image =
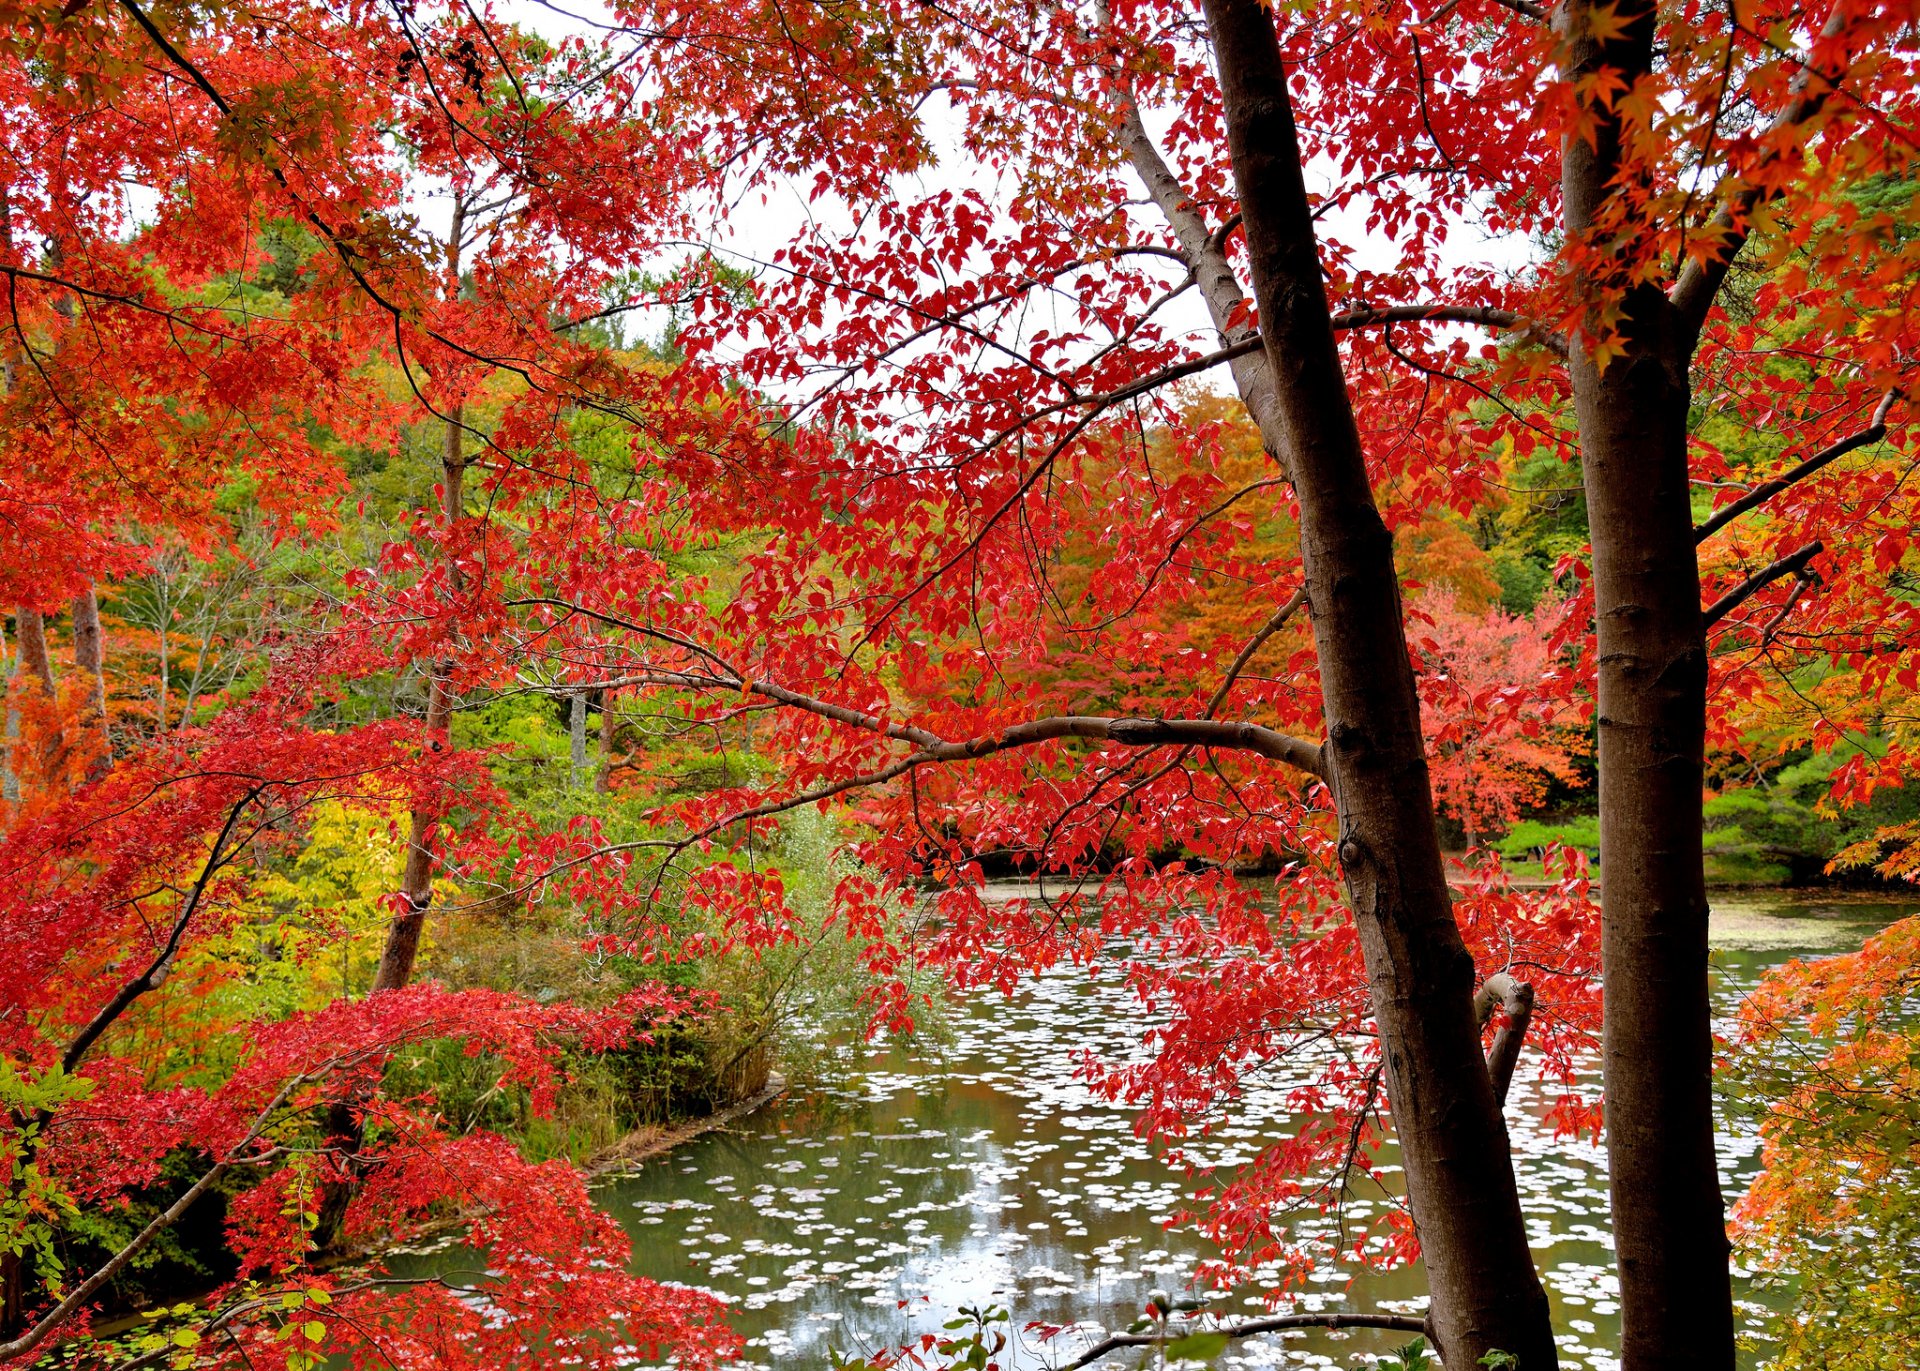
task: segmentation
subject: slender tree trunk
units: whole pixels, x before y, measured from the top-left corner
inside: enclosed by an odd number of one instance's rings
[[[0,756],[0,798],[10,809],[22,800],[22,789],[15,765],[15,754],[20,737],[21,721],[17,702],[13,696],[17,678],[23,673],[19,652],[14,650],[8,671],[8,698],[6,707],[4,733],[4,754]]]
[[[21,606],[16,611],[16,630],[18,638],[19,668],[22,674],[37,679],[43,692],[50,698],[56,693],[57,685],[47,644],[44,616],[39,610]]]
[[[404,988],[411,980],[432,895],[438,815],[417,808],[409,813],[408,845],[397,894],[398,909],[391,922],[368,995]],[[364,1143],[365,1123],[354,1103],[342,1100],[329,1108],[323,1128],[331,1146],[343,1157],[341,1176],[322,1185],[312,1240],[315,1254],[324,1256],[338,1250],[347,1209],[367,1166],[358,1156]],[[464,406],[454,404],[442,425],[441,471],[442,516],[451,532],[458,529],[464,511]],[[456,702],[450,683],[452,661],[441,657],[429,662],[423,734],[428,750],[438,752],[448,747],[451,715]],[[456,299],[460,288],[461,247],[465,229],[465,202],[456,196],[446,247],[446,295]],[[448,583],[457,596],[465,584],[456,561],[448,567]]]
[[[52,700],[58,690],[47,645],[44,617],[39,610],[22,606],[15,609],[16,656],[14,672],[16,677],[34,681],[45,699]],[[20,760],[13,755],[20,736],[22,723],[17,703],[10,698],[7,711],[6,730],[9,763],[6,776],[9,801],[16,801],[22,797],[23,785],[15,764]],[[32,760],[44,777],[58,743],[54,739],[42,740],[40,755]]]
[[[410,814],[408,850],[399,888],[400,909],[392,920],[370,993],[401,988],[410,982],[427,913],[431,905],[437,815],[416,809]],[[443,516],[451,529],[459,525],[464,497],[463,408],[455,405],[443,427],[442,484],[444,495]],[[438,753],[448,746],[451,715],[456,701],[449,682],[451,662],[441,658],[429,664],[428,696],[423,728],[427,748]],[[456,566],[449,571],[449,583],[457,594],[464,582]]]
[[[370,993],[404,987],[410,980],[432,894],[436,815],[417,810],[410,814],[408,851],[399,891],[400,908],[393,919]],[[442,516],[451,532],[458,530],[464,512],[464,407],[456,403],[442,426],[441,485],[443,502]],[[451,663],[442,659],[429,664],[428,698],[423,728],[428,748],[437,752],[447,747],[451,714],[455,703],[449,682]],[[446,244],[444,293],[449,300],[459,297],[462,247],[466,220],[466,202],[456,195]],[[456,595],[464,588],[457,560],[448,566],[448,583]]]
[[[577,691],[571,695],[569,716],[570,754],[569,789],[579,788],[584,782],[588,768],[587,757],[587,726],[588,704],[586,692]]]
[[[397,894],[398,909],[391,921],[369,994],[402,989],[410,982],[432,896],[438,815],[417,809],[409,813],[408,845]],[[345,1177],[326,1182],[321,1190],[312,1242],[315,1254],[328,1255],[338,1250],[345,1213],[366,1167],[358,1159],[366,1129],[354,1103],[341,1100],[328,1109],[324,1127],[331,1146],[343,1156]],[[449,683],[451,663],[443,658],[428,663],[428,695],[423,728],[427,749],[438,752],[447,747],[455,698]],[[450,525],[459,518],[463,500],[462,407],[454,406],[444,427],[443,462],[444,514]],[[455,569],[448,579],[457,593],[463,582]]]
[[[156,707],[156,737],[164,739],[169,729],[169,691],[170,687],[169,630],[172,612],[171,586],[163,582],[164,588],[159,598],[156,629],[157,646],[158,688]]]
[[[1468,1368],[1494,1350],[1516,1355],[1525,1371],[1551,1371],[1557,1362],[1546,1299],[1528,1248],[1505,1127],[1488,1075],[1473,1007],[1475,967],[1455,925],[1442,861],[1389,533],[1375,506],[1335,342],[1272,13],[1253,0],[1206,0],[1206,14],[1218,61],[1229,147],[1285,456],[1300,506],[1301,539],[1328,733],[1326,757],[1339,808],[1340,853],[1368,973],[1393,1118],[1430,1283],[1432,1332],[1448,1365]]]
[[[1592,541],[1598,665],[1597,693],[1604,1002],[1603,1063],[1612,1217],[1621,1293],[1623,1371],[1730,1371],[1735,1361],[1728,1241],[1714,1145],[1711,1018],[1707,978],[1707,907],[1703,879],[1702,806],[1707,663],[1691,506],[1687,438],[1693,334],[1657,285],[1639,285],[1624,295],[1619,354],[1599,368],[1579,337],[1569,351]],[[1621,129],[1609,118],[1600,120],[1595,142],[1568,139],[1563,166],[1564,213],[1570,239],[1593,224],[1617,186]],[[1651,6],[1632,17],[1621,37],[1602,45],[1586,37],[1585,0],[1576,0],[1563,17],[1571,34],[1569,79],[1607,67],[1631,82],[1653,64],[1654,16]]]
[[[72,601],[74,665],[87,676],[87,711],[99,734],[100,754],[88,769],[88,779],[94,779],[112,764],[112,744],[108,724],[104,667],[104,642],[95,587],[90,583]]]
[[[596,791],[607,794],[611,789],[611,778],[617,727],[614,705],[616,694],[611,688],[601,691],[600,738],[600,754],[595,783]]]
[[[18,673],[36,682],[44,700],[51,702],[57,698],[57,683],[47,641],[44,615],[39,610],[23,606],[16,609],[16,631],[18,639]],[[57,771],[64,744],[56,723],[54,733],[40,740],[32,761],[38,772],[40,784],[45,784]],[[10,705],[8,724],[10,740],[21,726],[16,710]]]

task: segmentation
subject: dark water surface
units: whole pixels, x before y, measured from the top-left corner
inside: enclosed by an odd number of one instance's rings
[[[1034,1320],[1083,1328],[1019,1355],[1016,1365],[1039,1368],[1067,1360],[1092,1337],[1127,1326],[1152,1288],[1178,1292],[1210,1250],[1198,1235],[1161,1226],[1184,1201],[1186,1178],[1133,1135],[1131,1111],[1100,1101],[1075,1078],[1075,1062],[1089,1049],[1115,1059],[1136,1055],[1144,1020],[1122,986],[1062,969],[1008,999],[983,994],[954,1013],[955,1039],[943,1054],[860,1049],[837,1087],[800,1093],[599,1188],[599,1200],[633,1234],[637,1271],[706,1288],[729,1300],[734,1326],[749,1338],[748,1365],[826,1368],[829,1350],[876,1350],[940,1326],[959,1305],[1009,1305],[1016,1326]],[[1525,1060],[1507,1106],[1525,1210],[1569,1371],[1610,1369],[1618,1325],[1602,1153],[1592,1144],[1555,1138],[1543,1119],[1551,1100],[1528,1076]],[[1816,901],[1786,893],[1721,896],[1714,911],[1716,997],[1723,1017],[1763,970],[1789,958],[1851,949],[1884,923],[1920,907],[1883,900]],[[1405,1334],[1311,1332],[1234,1343],[1217,1365],[1352,1368],[1406,1341]],[[1425,1304],[1422,1272],[1371,1273],[1326,1268],[1280,1309],[1421,1312]],[[1254,1092],[1197,1152],[1218,1163],[1244,1160],[1290,1129],[1276,1089]],[[1720,1162],[1729,1199],[1742,1192],[1758,1158],[1751,1124],[1729,1119],[1720,1134]],[[1254,1316],[1269,1309],[1258,1284],[1215,1301],[1223,1316]],[[1765,1295],[1739,1278],[1742,1321],[1757,1329]],[[1141,1364],[1138,1352],[1108,1361],[1114,1368]]]

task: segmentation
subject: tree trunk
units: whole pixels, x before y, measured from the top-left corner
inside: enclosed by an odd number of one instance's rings
[[[436,815],[416,810],[410,814],[408,852],[398,893],[400,907],[392,922],[370,993],[404,987],[410,980],[427,911],[431,903]],[[451,534],[459,530],[464,504],[464,406],[455,403],[443,423],[441,467],[442,515]],[[450,663],[442,658],[429,664],[428,697],[423,729],[427,746],[437,752],[446,748],[454,699],[449,685]],[[449,301],[457,298],[460,290],[462,245],[466,224],[466,202],[456,195],[446,244],[444,294]],[[448,584],[457,596],[464,586],[457,559],[448,566]]]
[[[409,813],[408,845],[397,894],[398,909],[391,922],[368,995],[404,988],[411,981],[426,918],[431,906],[438,815],[417,808]],[[352,1101],[342,1100],[330,1106],[323,1126],[330,1146],[341,1154],[341,1175],[321,1186],[312,1241],[314,1254],[326,1257],[338,1250],[347,1209],[368,1165],[359,1156],[365,1137],[365,1122]],[[455,403],[443,423],[441,461],[442,516],[450,532],[458,530],[464,510],[464,406]],[[427,703],[423,723],[424,742],[430,751],[439,752],[447,748],[455,699],[450,684],[452,661],[441,657],[428,663]],[[461,247],[465,228],[466,203],[456,196],[446,247],[446,298],[456,298],[460,288]],[[465,584],[456,560],[448,566],[448,584],[457,596]]]
[[[1598,667],[1598,756],[1602,877],[1603,1065],[1612,1216],[1621,1294],[1623,1371],[1730,1371],[1735,1361],[1728,1244],[1714,1145],[1711,1015],[1707,981],[1707,916],[1702,857],[1702,804],[1707,666],[1688,467],[1689,368],[1695,336],[1657,286],[1640,284],[1624,294],[1619,353],[1601,370],[1579,337],[1568,350],[1592,540]],[[1567,140],[1563,170],[1564,214],[1570,240],[1593,224],[1616,186],[1621,130],[1610,118],[1601,120],[1595,141]],[[1654,27],[1651,6],[1604,46],[1591,40],[1582,12],[1568,12],[1570,80],[1607,66],[1630,82],[1652,66]]]
[[[1621,1287],[1623,1368],[1732,1368],[1734,1354],[1728,1243],[1714,1147],[1711,1020],[1707,978],[1707,913],[1702,864],[1702,805],[1706,660],[1688,496],[1684,362],[1675,370],[1649,351],[1615,359],[1603,375],[1576,348],[1573,366],[1592,539],[1598,643],[1598,732],[1606,1126],[1614,1232]]]
[[[87,709],[100,738],[100,754],[88,767],[87,780],[95,779],[111,766],[112,750],[107,713],[104,668],[104,643],[95,588],[90,582],[72,601],[74,665],[87,676]]]
[[[1419,713],[1389,535],[1375,505],[1334,339],[1283,68],[1270,13],[1255,0],[1206,0],[1261,329],[1275,387],[1281,446],[1300,506],[1301,540],[1328,733],[1326,759],[1339,811],[1340,853],[1365,959],[1385,1067],[1386,1086],[1431,1289],[1430,1324],[1446,1363],[1467,1369],[1493,1350],[1516,1355],[1525,1371],[1551,1371],[1557,1364],[1547,1302],[1528,1249],[1505,1127],[1488,1075],[1473,1007],[1475,967],[1455,925],[1438,842]]]
[[[417,809],[410,814],[408,850],[399,888],[400,907],[391,923],[370,994],[403,987],[410,981],[427,912],[431,906],[436,815]],[[463,408],[455,405],[444,427],[442,456],[444,504],[443,515],[451,529],[459,525],[464,495]],[[451,662],[441,658],[429,664],[428,696],[423,728],[427,748],[438,753],[447,748],[454,697],[449,681]],[[457,594],[463,588],[463,579],[456,565],[449,570],[449,584]]]
[[[569,709],[570,759],[569,789],[579,788],[584,782],[588,768],[587,759],[587,726],[588,704],[586,692],[577,690],[570,696]]]
[[[16,611],[16,629],[18,637],[19,668],[22,673],[38,680],[44,693],[50,698],[56,693],[57,685],[47,644],[44,617],[39,610],[20,606]]]
[[[610,792],[617,727],[614,705],[616,694],[611,688],[601,691],[600,740],[600,757],[597,769],[595,788],[600,793]]]
[[[14,676],[36,681],[43,697],[52,701],[58,690],[46,639],[44,617],[39,610],[22,606],[15,610],[16,649]],[[19,758],[15,756],[21,732],[21,718],[17,704],[10,699],[6,719],[6,741],[8,749],[7,794],[8,801],[18,801],[24,792],[23,779],[16,768]],[[43,779],[58,743],[52,739],[42,739],[38,757],[32,759]]]

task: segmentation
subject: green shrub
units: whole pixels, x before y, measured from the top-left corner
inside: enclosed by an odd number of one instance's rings
[[[1597,816],[1577,815],[1558,823],[1545,823],[1534,820],[1524,820],[1516,824],[1506,837],[1495,845],[1502,856],[1511,859],[1524,859],[1538,856],[1551,844],[1582,850],[1592,859],[1599,855],[1599,828]]]

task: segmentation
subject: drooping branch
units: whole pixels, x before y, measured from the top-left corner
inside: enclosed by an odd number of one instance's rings
[[[1745,495],[1716,511],[1695,530],[1696,542],[1703,542],[1735,519],[1766,502],[1798,482],[1816,473],[1843,455],[1881,440],[1886,435],[1888,416],[1898,392],[1890,389],[1875,408],[1868,426],[1839,440],[1778,476],[1755,487]]]
[[[657,890],[667,868],[681,853],[732,828],[888,782],[930,765],[961,763],[1069,736],[1141,748],[1171,746],[1250,751],[1325,781],[1326,767],[1322,747],[1250,722],[1203,719],[1153,719],[1094,716],[1050,716],[960,741],[944,741],[926,731],[888,723],[864,714],[764,683],[748,682],[740,688],[778,698],[791,707],[879,731],[893,738],[914,734],[934,741],[875,770],[831,780],[783,798],[732,812],[679,839],[643,839],[606,845],[562,861],[515,888],[517,894],[590,860],[638,850],[662,851],[662,866],[653,886]]]
[[[1214,1328],[1196,1328],[1191,1332],[1221,1335],[1235,1340],[1261,1334],[1311,1328],[1335,1330],[1354,1328],[1368,1328],[1431,1335],[1425,1319],[1409,1315],[1323,1313],[1278,1316]],[[1116,1351],[1137,1347],[1152,1347],[1165,1342],[1177,1341],[1178,1334],[1116,1334],[1103,1340],[1063,1367],[1060,1371],[1077,1371]]]
[[[1509,973],[1501,972],[1488,978],[1474,997],[1476,1018],[1483,1031],[1497,1004],[1503,1011],[1507,1019],[1497,1032],[1487,1054],[1487,1070],[1498,1102],[1504,1107],[1534,1006],[1535,991],[1531,983],[1515,981]]]
[[[1324,780],[1324,766],[1319,746],[1254,723],[1203,719],[1112,718],[1099,716],[1054,716],[1016,725],[996,733],[924,750],[928,761],[970,760],[1007,750],[1065,736],[1114,742],[1126,746],[1144,747],[1183,745],[1251,751]]]
[[[144,971],[127,982],[78,1033],[62,1053],[62,1072],[72,1072],[92,1045],[138,997],[164,984],[185,933],[196,913],[214,876],[232,859],[226,847],[242,814],[261,793],[259,787],[250,788],[231,808],[200,871],[186,895],[166,943]]]
[[[1251,751],[1323,779],[1322,751],[1317,745],[1251,722],[1219,721],[1208,716],[1197,719],[1154,719],[1062,715],[1033,720],[966,740],[950,741],[926,729],[899,723],[740,673],[709,650],[695,647],[674,635],[671,640],[721,667],[728,674],[714,677],[678,672],[621,676],[617,680],[586,683],[581,688],[656,682],[678,688],[719,690],[758,695],[787,707],[913,744],[920,750],[900,762],[911,766],[978,759],[1005,750],[1068,736],[1116,742],[1128,746],[1185,745]],[[645,627],[622,617],[557,599],[541,598],[514,603],[554,605],[634,632]]]
[[[1726,592],[1703,611],[1703,627],[1710,627],[1760,590],[1781,577],[1801,573],[1812,558],[1824,550],[1821,540],[1814,540],[1757,571]]]

